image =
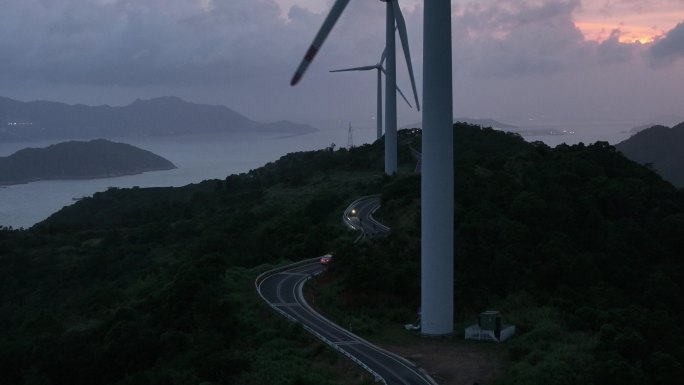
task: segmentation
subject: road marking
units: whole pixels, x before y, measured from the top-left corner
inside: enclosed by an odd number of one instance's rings
[[[298,276],[302,276],[306,277],[310,275],[311,274],[303,273],[285,272],[280,272],[279,275],[287,275]]]
[[[292,307],[297,306],[301,306],[297,303],[275,303],[272,305],[277,306]]]
[[[351,341],[346,341],[334,342],[334,344],[338,346],[343,345],[352,345],[361,344],[361,342],[359,341],[353,340],[349,340]]]

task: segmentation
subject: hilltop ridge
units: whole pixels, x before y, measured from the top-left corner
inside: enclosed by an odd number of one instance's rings
[[[629,138],[615,145],[615,147],[631,160],[641,164],[650,164],[664,178],[678,187],[684,187],[684,136],[684,122],[677,125],[670,127],[659,125],[649,127],[640,131]]]

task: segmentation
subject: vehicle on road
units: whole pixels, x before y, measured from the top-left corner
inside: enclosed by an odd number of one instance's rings
[[[326,265],[330,264],[333,260],[333,255],[331,254],[326,254],[321,257],[320,260],[319,260],[322,265]]]

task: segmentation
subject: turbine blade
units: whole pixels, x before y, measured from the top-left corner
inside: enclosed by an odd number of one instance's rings
[[[327,16],[300,64],[299,65],[291,81],[291,86],[295,85],[299,82],[325,40],[347,5],[350,0],[336,0],[332,8]]]
[[[420,106],[417,93],[411,60],[406,27],[405,21],[397,0],[392,0],[391,2],[394,8],[394,12],[398,30],[403,50],[405,57],[410,79],[413,92],[417,107],[417,110],[420,110]]]
[[[398,92],[402,97],[410,108],[412,108],[412,106],[406,97],[398,86],[396,86],[396,88]]]
[[[406,97],[397,85],[395,85],[396,88],[399,93],[405,101],[410,108],[412,108],[412,106]],[[382,73],[386,75],[386,73],[383,67],[378,68],[382,71]]]
[[[332,70],[328,72],[337,72],[356,71],[366,71],[374,69],[378,69],[377,68],[376,64],[371,66],[364,66],[351,68],[345,69]]]

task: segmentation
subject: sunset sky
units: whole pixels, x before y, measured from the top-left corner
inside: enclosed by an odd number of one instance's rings
[[[70,103],[126,105],[137,98],[173,95],[196,102],[226,105],[252,118],[263,121],[289,119],[329,128],[350,120],[360,127],[374,127],[375,79],[371,73],[329,74],[333,68],[376,64],[384,46],[384,4],[376,0],[352,0],[301,84],[290,88],[289,80],[331,5],[331,0],[4,0],[0,17],[0,95],[21,100],[49,99]],[[662,114],[684,116],[684,0],[452,0],[454,84],[454,112],[455,116],[573,119],[623,119],[645,122]],[[407,23],[418,87],[422,87],[422,0],[399,0]],[[420,113],[400,105],[399,125],[420,121]],[[399,51],[398,84],[406,90],[410,88]]]

